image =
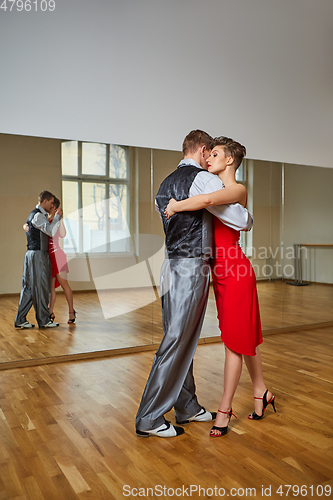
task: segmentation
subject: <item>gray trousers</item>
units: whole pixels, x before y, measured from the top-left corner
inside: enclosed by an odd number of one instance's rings
[[[40,328],[44,326],[50,321],[50,311],[48,307],[51,288],[51,266],[48,252],[39,250],[28,250],[25,255],[22,282],[22,287],[18,309],[15,321],[15,326],[19,325],[27,321],[26,316],[33,305],[37,322]]]
[[[209,266],[207,261],[201,258],[190,258],[186,259],[174,259],[164,261],[161,271],[161,294],[163,329],[163,338],[155,356],[149,377],[142,398],[136,419],[136,429],[145,431],[156,428],[163,424],[165,420],[163,415],[174,407],[176,420],[180,421],[190,418],[200,411],[201,407],[197,401],[195,384],[193,374],[193,358],[200,335],[208,298],[209,284]]]

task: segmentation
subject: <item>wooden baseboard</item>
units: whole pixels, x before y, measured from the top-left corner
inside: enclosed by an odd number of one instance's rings
[[[322,328],[331,327],[333,326],[333,320],[328,322],[316,323],[312,324],[308,324],[292,326],[288,326],[274,329],[270,329],[263,331],[263,336],[278,334],[285,333],[291,333],[293,332],[309,330]]]
[[[127,354],[138,353],[157,349],[160,344],[150,344],[148,345],[136,346],[124,348],[120,348],[97,351],[83,352],[75,354],[71,354],[58,356],[12,361],[4,362],[0,363],[0,370],[5,370],[49,364],[69,362],[78,361],[123,355]]]

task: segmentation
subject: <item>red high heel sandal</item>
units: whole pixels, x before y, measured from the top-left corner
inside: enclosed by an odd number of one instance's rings
[[[210,433],[210,437],[220,437],[226,434],[228,429],[228,425],[224,427],[213,426],[211,429]],[[228,424],[230,422],[231,416],[235,416],[233,417],[238,418],[232,413],[232,409],[226,412],[219,410],[217,411],[220,412],[220,413],[228,415],[229,420]],[[212,434],[212,431],[215,430],[219,431],[219,434]]]

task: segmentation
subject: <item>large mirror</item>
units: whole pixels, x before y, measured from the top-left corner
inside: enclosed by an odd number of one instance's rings
[[[64,356],[86,356],[155,348],[163,336],[159,290],[159,271],[164,258],[163,229],[154,205],[154,197],[162,180],[175,169],[182,157],[180,152],[76,141],[19,136],[0,134],[1,203],[3,236],[1,247],[0,313],[1,317],[0,362],[3,368],[11,362],[58,359]],[[254,216],[254,226],[251,232],[241,234],[241,246],[253,265],[256,275],[264,335],[282,333],[288,329],[329,324],[333,319],[333,251],[332,203],[333,169],[246,159],[239,170],[238,180],[246,185],[248,190],[248,209]],[[68,307],[65,294],[58,288],[54,312],[60,325],[57,329],[15,330],[14,323],[21,285],[26,236],[22,227],[29,213],[36,205],[39,192],[46,189],[62,199],[66,232],[61,244],[66,253],[69,267],[68,281],[73,291],[77,317],[74,325],[68,325]],[[200,342],[216,341],[219,337],[214,296],[211,290]],[[34,311],[30,310],[28,319],[34,323]]]

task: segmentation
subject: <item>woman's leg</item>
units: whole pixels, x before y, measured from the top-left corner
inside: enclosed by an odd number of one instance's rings
[[[225,355],[224,378],[224,391],[221,403],[220,402],[219,410],[225,412],[229,411],[232,407],[232,401],[240,379],[242,368],[242,355],[231,350],[225,346]],[[216,417],[215,424],[218,427],[224,427],[228,425],[229,419],[228,415],[218,412]],[[215,434],[219,435],[219,431],[212,430],[210,434]]]
[[[245,363],[247,367],[252,382],[254,397],[257,398],[262,398],[267,388],[266,387],[264,380],[261,355],[259,347],[256,347],[256,356],[244,356]],[[255,411],[258,416],[262,415],[263,403],[261,399],[255,399],[254,401]],[[267,397],[267,401],[269,401],[273,394],[268,391]]]
[[[67,279],[63,278],[60,274],[57,274],[57,279],[63,290],[67,301],[68,302],[69,312],[69,319],[74,319],[75,315],[74,313],[73,298],[73,294],[71,289],[68,283]]]
[[[56,293],[55,284],[56,278],[55,276],[51,278],[51,289],[49,307],[50,311],[51,315],[52,315],[54,311],[54,307],[56,299]]]

